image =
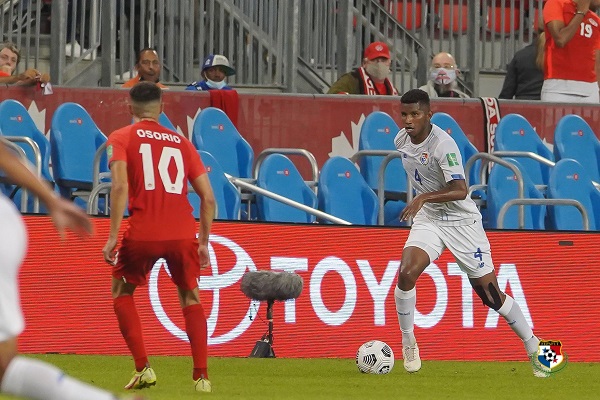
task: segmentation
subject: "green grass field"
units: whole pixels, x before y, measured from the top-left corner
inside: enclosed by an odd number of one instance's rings
[[[393,371],[387,375],[368,375],[359,373],[352,359],[273,359],[213,358],[209,360],[210,376],[214,392],[210,394],[194,393],[191,377],[191,359],[184,357],[152,357],[151,362],[157,374],[158,380],[157,386],[140,391],[151,400],[194,399],[201,397],[216,399],[394,399],[483,399],[487,400],[548,399],[600,399],[600,363],[570,363],[561,371],[546,379],[533,378],[529,362],[454,362],[424,361],[421,371],[412,375],[405,372],[402,366],[402,360],[397,360]],[[122,356],[40,355],[32,356],[55,364],[72,376],[118,393],[124,393],[121,388],[127,383],[133,370],[131,358]],[[13,397],[0,395],[0,399],[16,399]]]

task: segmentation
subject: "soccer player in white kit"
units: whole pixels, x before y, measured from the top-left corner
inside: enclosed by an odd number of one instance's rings
[[[116,400],[117,396],[106,391],[81,382],[66,375],[59,369],[44,362],[19,356],[17,350],[17,338],[24,329],[24,322],[19,300],[18,285],[18,272],[26,251],[27,239],[25,227],[19,212],[10,200],[0,193],[0,392],[31,399],[48,400]],[[27,167],[18,160],[0,139],[0,168],[12,181],[28,190],[45,204],[57,229],[61,234],[66,227],[82,235],[91,234],[92,226],[86,214],[72,203],[57,196],[45,183],[30,172]]]
[[[528,324],[519,306],[512,297],[504,293],[499,289],[492,261],[489,242],[482,225],[481,215],[474,202],[468,195],[461,155],[455,142],[446,132],[430,122],[432,115],[428,93],[418,89],[414,89],[406,92],[401,98],[401,115],[403,126],[395,138],[395,146],[402,155],[403,166],[417,194],[400,215],[401,220],[413,219],[413,224],[403,250],[397,285],[395,289],[395,300],[402,337],[404,367],[409,373],[417,372],[421,367],[419,350],[414,333],[414,315],[416,303],[416,281],[428,265],[439,257],[446,247],[451,251],[462,271],[466,273],[473,288],[484,304],[498,312],[507,322],[511,328],[523,341],[536,377],[545,377],[549,375],[541,368],[536,366],[539,341]]]

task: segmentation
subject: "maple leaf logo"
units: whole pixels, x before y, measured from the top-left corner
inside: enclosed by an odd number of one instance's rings
[[[340,156],[344,157],[349,158],[353,155],[358,151],[359,143],[360,131],[366,117],[362,113],[357,123],[351,121],[351,135],[352,143],[349,142],[344,132],[342,131],[339,136],[332,138],[332,151],[328,154],[330,158],[336,156]]]

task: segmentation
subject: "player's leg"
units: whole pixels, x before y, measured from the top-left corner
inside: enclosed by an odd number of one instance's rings
[[[114,311],[118,321],[120,331],[133,357],[135,365],[135,372],[124,389],[138,389],[156,385],[156,374],[150,366],[143,337],[141,320],[136,307],[133,295],[137,286],[146,284],[146,275],[156,260],[152,252],[154,242],[137,242],[124,239],[120,249],[117,264],[113,269],[111,289]]]
[[[190,343],[193,361],[193,377],[195,389],[202,392],[212,392],[212,387],[208,375],[207,324],[205,313],[199,297],[198,280],[200,273],[200,263],[198,253],[198,244],[195,239],[171,241],[169,245],[169,252],[165,257],[171,273],[171,278],[178,288],[178,295],[184,318],[186,330]]]
[[[402,339],[404,366],[408,372],[417,372],[421,367],[419,350],[414,333],[414,316],[416,305],[416,281],[431,261],[437,259],[443,250],[443,244],[439,238],[436,227],[427,221],[416,217],[403,251],[397,284],[394,295],[399,324],[402,334]]]

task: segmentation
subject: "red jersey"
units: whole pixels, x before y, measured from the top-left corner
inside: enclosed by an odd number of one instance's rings
[[[578,30],[570,41],[562,49],[557,46],[547,27],[548,22],[556,20],[564,21],[565,27],[575,17],[576,5],[572,0],[548,0],[543,9],[543,15],[545,23],[545,32],[546,38],[544,62],[544,79],[558,79],[588,82],[597,82],[595,67],[595,51],[600,49],[600,18],[593,11],[588,11],[582,21]]]
[[[129,225],[126,236],[134,240],[175,240],[195,237],[197,228],[187,196],[188,181],[191,181],[206,172],[198,153],[191,142],[184,137],[152,121],[142,121],[115,131],[108,137],[107,148],[109,161],[126,161],[129,192]]]

